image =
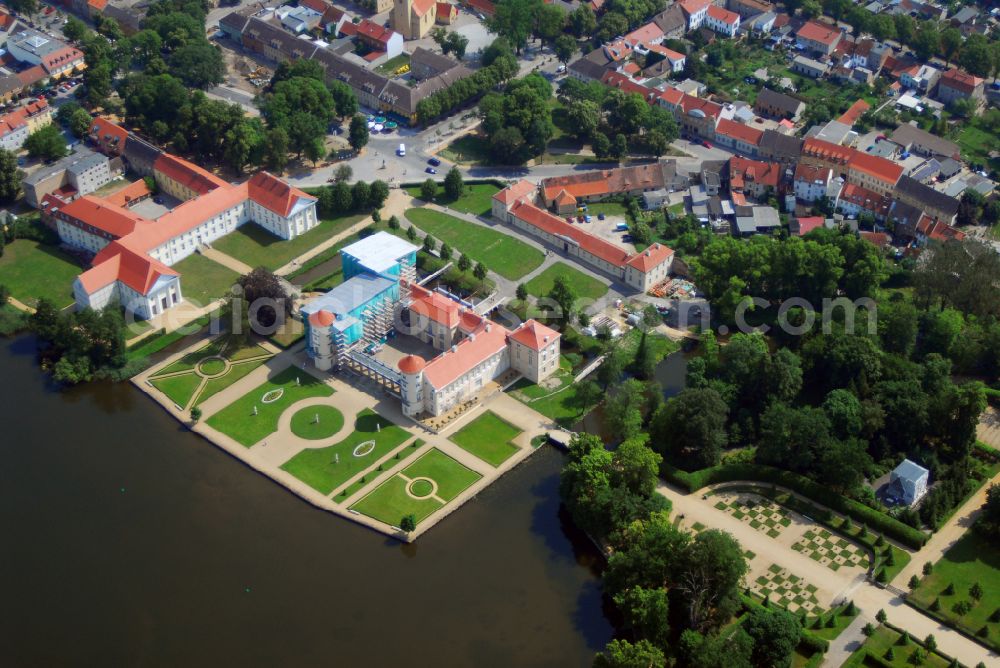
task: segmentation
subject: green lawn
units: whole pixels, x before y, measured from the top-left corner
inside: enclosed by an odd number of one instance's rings
[[[402,474],[411,479],[421,477],[430,478],[438,484],[436,495],[446,502],[451,500],[482,477],[477,473],[436,448],[432,448],[412,464],[402,471]]]
[[[976,637],[994,647],[1000,647],[1000,623],[988,620],[1000,607],[1000,553],[995,545],[990,543],[975,532],[970,530],[934,565],[932,573],[922,579],[921,583],[911,595],[911,600],[918,605],[930,607],[937,598],[940,606],[937,613]],[[960,600],[975,604],[967,614],[959,615],[953,608]],[[985,593],[978,603],[969,594],[969,589],[977,581]],[[944,592],[950,584],[954,587],[954,594],[948,596]],[[978,635],[985,626],[988,630],[988,637]]]
[[[217,356],[221,355],[227,343],[227,336],[221,336],[209,342],[196,350],[186,354],[182,357],[165,368],[157,372],[154,376],[155,377],[186,371],[193,371],[200,361],[208,357]]]
[[[522,431],[501,418],[491,411],[487,411],[451,436],[450,440],[477,457],[495,467],[507,460],[520,449],[512,442]]]
[[[374,69],[378,72],[385,75],[391,76],[395,74],[395,71],[404,65],[408,65],[410,62],[410,58],[409,54],[403,53],[388,60]]]
[[[400,464],[410,458],[425,442],[421,439],[416,439],[409,444],[390,458],[382,463],[381,467],[384,471],[390,469]],[[373,479],[376,475],[370,476],[363,476],[343,488],[336,496],[335,500],[341,502],[351,497],[365,487],[371,484]]]
[[[290,425],[293,434],[301,438],[315,440],[328,438],[340,431],[344,423],[344,415],[334,407],[326,405],[317,405],[304,407],[295,413],[292,417]]]
[[[556,262],[529,281],[526,285],[528,293],[536,297],[543,297],[550,293],[557,277],[562,276],[567,280],[574,290],[578,298],[594,300],[601,298],[607,293],[609,286],[604,282],[588,275],[563,262]]]
[[[59,309],[74,303],[73,290],[73,280],[84,270],[73,258],[56,247],[42,244],[33,240],[19,239],[6,245],[0,261],[0,285],[6,286],[13,297],[30,306],[35,306],[40,298],[51,300]]]
[[[606,216],[612,216],[625,217],[626,213],[625,206],[619,202],[610,201],[608,202],[596,202],[587,204],[587,212],[589,215],[596,216],[603,213]]]
[[[252,267],[263,266],[272,270],[280,267],[334,235],[341,232],[363,219],[363,215],[356,214],[323,220],[317,227],[291,240],[282,240],[255,224],[247,224],[240,227],[235,231],[213,243],[215,249],[242,261]]]
[[[270,434],[276,431],[279,417],[288,406],[302,399],[317,397],[326,397],[333,394],[333,390],[310,374],[295,367],[289,367],[209,418],[207,424],[247,447],[251,446]],[[278,400],[266,404],[261,400],[266,393],[279,389],[284,391]],[[296,378],[300,379],[300,385],[296,385]],[[256,406],[257,415],[252,414]]]
[[[543,262],[544,256],[542,252],[513,237],[473,223],[465,221],[449,215],[428,209],[409,209],[405,213],[406,218],[423,231],[430,234],[440,242],[445,242],[462,254],[466,254],[474,261],[481,262],[489,269],[511,280],[516,280],[536,269]]]
[[[488,140],[477,135],[467,134],[451,142],[438,153],[440,157],[459,164],[487,163],[489,159],[489,144]]]
[[[960,146],[962,157],[969,162],[987,165],[993,169],[1000,168],[1000,160],[990,159],[989,154],[993,151],[1000,149],[1000,137],[986,128],[980,126],[977,120],[965,124],[955,141]]]
[[[418,523],[443,506],[435,498],[415,499],[409,496],[406,491],[408,483],[404,478],[397,475],[387,480],[352,506],[351,509],[362,514],[390,525],[398,527],[403,517],[412,513]]]
[[[407,440],[410,436],[408,432],[367,408],[356,416],[354,432],[341,441],[328,447],[303,450],[283,464],[281,468],[323,494],[329,494],[344,482],[373,465],[380,458]],[[374,440],[374,448],[367,452],[362,451],[356,457],[354,453],[360,445]]]
[[[238,273],[220,264],[195,252],[172,267],[181,274],[181,289],[185,299],[199,305],[205,305],[226,294],[239,277]]]
[[[576,423],[584,413],[585,407],[581,406],[576,394],[576,387],[572,382],[573,378],[572,367],[567,358],[561,357],[559,370],[548,379],[547,386],[538,385],[526,379],[519,380],[511,390],[512,396],[536,411],[563,426],[570,426]]]
[[[247,375],[267,361],[268,357],[264,357],[251,361],[241,362],[233,364],[225,375],[217,378],[209,379],[197,397],[197,404],[203,403],[211,397],[232,385]]]
[[[879,626],[873,635],[866,640],[862,647],[853,653],[843,665],[843,668],[861,668],[869,666],[891,666],[895,668],[911,668],[910,657],[919,646],[912,638],[905,646],[898,644],[900,634],[886,626]],[[928,658],[919,665],[931,668],[946,668],[950,662],[939,654],[926,653]],[[893,655],[892,659],[886,658],[886,653],[891,647]],[[881,662],[872,662],[866,655],[870,655]]]
[[[492,184],[470,184],[465,186],[465,191],[462,196],[457,199],[450,199],[445,196],[442,183],[438,189],[438,193],[435,197],[434,202],[458,211],[475,215],[489,215],[492,210],[492,198],[500,189]],[[416,198],[421,198],[421,189],[418,185],[406,188],[407,193]]]
[[[186,407],[201,383],[202,378],[196,374],[192,373],[158,379],[151,379],[151,384],[177,405],[183,408]]]

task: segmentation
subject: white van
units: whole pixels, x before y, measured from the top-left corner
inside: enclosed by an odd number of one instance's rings
[[[397,152],[399,156],[405,156],[406,154],[406,150],[405,145],[404,143],[400,143]]]

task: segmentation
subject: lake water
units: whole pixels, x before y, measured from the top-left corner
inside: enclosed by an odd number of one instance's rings
[[[562,455],[547,446],[412,545],[403,545],[310,506],[185,429],[130,384],[94,384],[64,392],[53,391],[35,364],[32,339],[0,340],[0,403],[4,420],[0,434],[0,592],[0,665],[257,666],[585,666],[613,634],[602,607],[595,549],[560,516],[557,485]]]

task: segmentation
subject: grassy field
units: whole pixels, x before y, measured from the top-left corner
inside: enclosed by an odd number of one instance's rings
[[[203,358],[220,355],[226,346],[227,340],[227,336],[222,336],[210,341],[205,345],[185,355],[165,368],[157,372],[154,377],[177,373],[184,371],[192,371]]]
[[[442,507],[442,503],[433,498],[416,499],[408,495],[406,491],[408,483],[404,478],[396,475],[384,482],[350,508],[362,514],[390,525],[398,527],[403,517],[412,514],[418,523],[435,511]]]
[[[589,203],[587,206],[587,212],[589,215],[596,216],[602,213],[606,216],[612,216],[625,217],[626,213],[625,206],[619,202],[601,202]]]
[[[388,60],[374,69],[378,72],[385,75],[394,75],[396,70],[404,65],[408,65],[410,62],[410,58],[409,54],[403,53]]]
[[[930,607],[937,598],[939,602],[938,614],[962,629],[994,647],[1000,646],[1000,622],[988,621],[1000,607],[1000,555],[995,546],[973,531],[969,531],[934,565],[932,573],[924,577],[918,587],[911,593],[911,600],[921,606]],[[977,602],[968,592],[977,581],[983,590],[983,598]],[[963,615],[955,610],[955,605],[963,601],[973,604],[969,612]],[[949,595],[944,593],[951,584],[955,593]],[[988,636],[979,635],[985,627],[988,631]]]
[[[333,390],[310,374],[295,367],[289,367],[206,420],[208,425],[232,438],[248,448],[270,434],[276,431],[279,417],[288,406],[302,399],[317,397],[326,397],[333,394]],[[262,400],[263,396],[271,390],[283,390],[282,396],[274,402],[265,404]],[[296,378],[300,378],[300,385],[296,385]],[[252,414],[256,406],[257,415]]]
[[[450,199],[445,196],[442,183],[438,189],[434,202],[458,211],[475,215],[490,215],[492,208],[491,199],[500,189],[492,184],[474,184],[466,185],[464,194],[457,199]],[[416,198],[421,198],[421,189],[418,185],[406,188],[407,193]]]
[[[446,502],[450,501],[482,477],[477,473],[436,448],[432,448],[424,454],[415,462],[402,471],[403,475],[411,479],[418,478],[428,478],[437,482],[437,496]]]
[[[885,626],[879,626],[874,634],[866,640],[862,647],[853,653],[843,665],[843,668],[863,668],[871,665],[882,666],[891,666],[895,668],[909,668],[915,664],[910,662],[910,658],[919,645],[911,639],[905,646],[898,644],[900,637],[899,633]],[[918,665],[930,668],[946,668],[950,662],[939,654],[926,653],[926,660]],[[866,658],[868,654],[880,661],[873,663]],[[892,659],[886,658],[887,652],[891,647],[892,653]]]
[[[365,217],[363,215],[355,214],[321,221],[317,227],[291,240],[282,240],[254,224],[243,225],[235,231],[213,243],[214,248],[253,267],[263,266],[272,270],[280,267],[334,235],[350,227]]]
[[[184,299],[200,305],[205,305],[226,294],[239,277],[238,273],[218,263],[195,252],[172,267],[181,274],[182,288]]]
[[[221,377],[210,379],[206,382],[202,390],[198,395],[196,404],[202,404],[216,394],[227,388],[246,376],[267,361],[268,358],[261,358],[256,360],[244,362],[232,365],[227,373]]]
[[[512,389],[512,396],[539,413],[555,421],[562,426],[570,426],[576,423],[584,413],[585,407],[581,406],[576,395],[571,365],[564,356],[560,361],[560,369],[547,380],[547,386],[538,385],[526,379],[520,380]]]
[[[567,279],[569,283],[575,291],[578,298],[595,300],[605,295],[610,287],[606,283],[580,271],[563,262],[556,262],[529,281],[526,285],[528,293],[536,297],[542,297],[550,293],[557,277],[562,276]]]
[[[408,432],[370,410],[366,409],[357,415],[354,432],[341,441],[328,447],[303,450],[280,467],[322,494],[329,494],[341,484],[372,465],[380,458],[407,440],[410,436]],[[374,448],[355,457],[354,453],[358,446],[369,441],[374,441]]]
[[[5,246],[3,255],[0,259],[0,285],[6,286],[13,297],[30,306],[36,305],[39,299],[45,298],[51,301],[60,309],[74,303],[73,290],[73,280],[84,270],[73,258],[55,247],[44,245],[32,240],[18,239]]]
[[[196,374],[192,373],[158,379],[151,379],[151,384],[177,405],[183,408],[187,406],[196,391],[201,384],[202,378]]]
[[[481,262],[489,269],[511,280],[516,280],[536,269],[544,259],[542,252],[508,235],[429,209],[409,209],[405,213],[406,218],[423,231],[430,234],[440,242],[445,242],[462,254],[466,254],[474,261]]]
[[[438,153],[440,157],[458,164],[466,164],[487,163],[489,158],[489,145],[486,139],[477,135],[467,134],[454,140]]]
[[[490,411],[483,414],[451,436],[450,440],[480,459],[495,467],[504,462],[519,450],[512,442],[522,431]]]
[[[960,146],[962,157],[968,162],[983,165],[987,165],[992,169],[1000,169],[1000,160],[989,158],[990,152],[1000,149],[1000,137],[986,128],[980,126],[977,120],[964,125],[955,141]]]
[[[328,438],[340,431],[344,423],[344,415],[334,407],[325,405],[303,407],[292,416],[290,426],[292,433],[303,439],[316,440]]]

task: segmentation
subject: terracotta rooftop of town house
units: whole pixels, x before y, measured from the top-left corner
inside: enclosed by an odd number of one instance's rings
[[[43,97],[41,100],[29,103],[10,112],[0,117],[0,136],[4,136],[9,133],[23,126],[27,125],[27,119],[45,111],[48,109],[48,102]]]
[[[610,87],[618,89],[628,93],[640,94],[644,99],[653,92],[649,89],[637,83],[624,74],[614,71],[606,71],[602,77],[601,82]]]
[[[630,257],[629,253],[622,248],[608,241],[585,232],[577,226],[567,223],[562,219],[529,203],[521,202],[513,206],[512,213],[520,219],[533,226],[552,235],[559,236],[573,242],[586,252],[617,267],[622,267]]]
[[[706,117],[717,118],[722,111],[722,107],[720,104],[696,97],[683,92],[683,96],[680,102],[680,107],[689,115],[696,110],[702,112]]]
[[[864,113],[871,108],[871,105],[862,99],[857,99],[837,120],[839,122],[852,127]]]
[[[480,331],[464,339],[429,362],[424,370],[424,376],[431,386],[438,390],[443,389],[491,357],[506,350],[508,330],[496,323],[490,323]]]
[[[148,222],[146,219],[123,207],[91,195],[85,195],[66,205],[59,207],[55,214],[56,218],[66,221],[72,220],[81,222],[109,235],[114,239],[124,237],[132,233],[138,225]]]
[[[637,253],[627,261],[627,265],[645,273],[650,271],[675,253],[672,249],[660,243],[655,243],[642,251]]]
[[[835,28],[815,21],[807,21],[796,33],[797,37],[808,40],[820,43],[828,46],[834,43],[841,36],[841,32]]]
[[[917,231],[930,239],[937,241],[950,241],[948,240],[962,241],[966,237],[965,233],[945,223],[936,221],[923,217],[917,226]]]
[[[890,236],[883,232],[863,231],[859,231],[859,237],[865,240],[880,248],[884,248],[888,246],[890,242]]]
[[[952,68],[944,73],[939,80],[939,86],[944,85],[949,88],[963,92],[970,95],[978,86],[982,85],[984,80],[960,69],[956,68]]]
[[[265,171],[259,171],[247,183],[247,191],[248,197],[262,206],[283,217],[288,217],[297,204],[301,201],[317,201],[316,197],[312,196]]]
[[[90,133],[91,138],[101,143],[107,142],[114,143],[123,149],[129,135],[127,130],[103,117],[97,117],[91,122]],[[113,141],[117,138],[117,142]]]
[[[757,161],[735,156],[729,159],[729,170],[731,183],[738,177],[744,181],[748,181],[772,187],[776,187],[781,179],[782,167],[776,163]]]
[[[622,72],[631,76],[638,73],[642,70],[637,63],[633,62],[629,62],[622,68]]]
[[[686,58],[685,54],[680,53],[666,47],[661,44],[647,44],[646,47],[653,52],[664,56],[667,60],[674,61],[682,60]]]
[[[413,374],[418,373],[425,368],[426,362],[422,357],[410,354],[400,359],[397,365],[400,372],[407,374]]]
[[[381,44],[386,44],[395,32],[391,28],[385,27],[368,19],[364,19],[356,25],[356,34]]]
[[[409,307],[410,311],[443,325],[450,329],[455,328],[460,322],[460,304],[440,294],[416,285],[410,287],[413,300]]]
[[[94,257],[92,268],[79,275],[78,279],[85,290],[91,293],[119,281],[140,294],[146,295],[160,278],[166,276],[179,276],[178,272],[158,261],[142,253],[134,252],[119,241],[112,241]]]
[[[796,222],[799,236],[803,236],[815,229],[823,227],[825,223],[825,218],[818,216],[813,216],[809,217],[797,217]]]
[[[839,200],[848,202],[854,205],[882,216],[887,215],[891,201],[888,197],[883,196],[870,190],[852,183],[847,183],[843,187],[839,196]]]
[[[435,6],[436,0],[412,0],[412,11],[416,16],[421,17],[423,16]]]
[[[822,140],[813,138],[803,140],[802,155],[814,157],[839,164],[846,164],[854,155],[857,151],[852,148],[843,146]]]
[[[25,86],[30,86],[46,78],[48,75],[43,67],[39,65],[36,65],[17,73],[18,80]]]
[[[711,5],[711,0],[681,0],[681,2],[677,3],[687,14],[692,15],[704,10]]]
[[[679,90],[673,87],[667,86],[657,95],[658,98],[665,101],[671,106],[679,106],[683,100],[684,94]]]
[[[495,13],[495,4],[490,0],[463,0],[466,4],[488,16],[493,16]]]
[[[891,160],[867,154],[856,150],[848,163],[849,169],[860,171],[888,184],[894,185],[898,182],[904,171],[903,166]]]
[[[539,351],[560,337],[560,333],[544,325],[533,319],[525,322],[515,330],[509,334],[510,338],[536,351]]]
[[[713,4],[708,7],[707,15],[714,19],[730,25],[734,25],[740,22],[740,16],[736,13]]]
[[[716,129],[716,133],[725,135],[754,146],[758,146],[763,136],[763,131],[728,119],[719,119]]]
[[[573,204],[577,202],[576,198],[564,189],[562,188],[552,201],[558,206]]]
[[[196,165],[181,158],[168,153],[163,153],[156,160],[154,168],[169,178],[194,191],[201,195],[203,195],[216,188],[229,185],[227,182]]]
[[[529,181],[523,179],[497,193],[492,197],[505,205],[511,204],[518,200],[533,196],[537,189],[536,185]]]
[[[624,40],[634,48],[637,45],[663,38],[664,34],[662,29],[654,22],[650,21],[629,33],[625,35]]]
[[[127,208],[138,200],[148,196],[152,194],[147,185],[144,179],[139,179],[110,195],[105,197],[105,201],[113,205],[128,209]]]
[[[315,327],[328,327],[334,322],[335,317],[331,312],[321,309],[309,315],[309,324]]]
[[[816,183],[826,183],[830,175],[830,168],[810,165],[803,163],[798,163],[794,173],[794,179],[797,181],[808,181]]]
[[[51,53],[45,56],[40,64],[47,72],[51,73],[56,70],[62,69],[68,65],[83,61],[84,55],[81,51],[73,47],[68,46]]]
[[[657,163],[604,170],[584,172],[585,173],[543,179],[540,184],[546,201],[552,201],[564,190],[577,198],[603,194],[621,193],[636,190],[658,189],[664,186],[663,166]]]

